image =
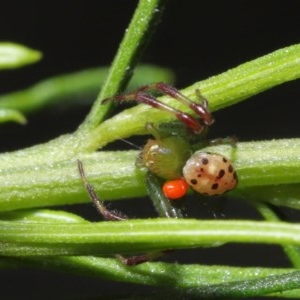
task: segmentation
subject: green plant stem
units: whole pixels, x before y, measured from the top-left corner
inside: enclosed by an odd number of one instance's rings
[[[181,291],[179,298],[183,297],[187,297],[189,299],[199,299],[199,296],[206,298],[207,297],[211,298],[216,297],[246,297],[266,295],[276,293],[275,295],[280,297],[282,292],[289,290],[299,289],[300,277],[300,271],[296,271],[291,273],[280,275],[275,275],[264,278],[254,279],[255,280],[239,281],[235,282],[216,285],[211,285],[207,287],[193,287],[187,290]],[[299,297],[299,290],[291,293],[287,296],[292,296],[294,297],[298,294]]]
[[[294,80],[300,77],[300,45],[296,45],[281,49],[257,59],[239,66],[219,75],[197,83],[181,91],[181,92],[194,101],[201,101],[195,92],[197,88],[208,100],[211,111],[215,111],[222,108],[235,104],[252,96],[282,83]],[[86,138],[83,143],[86,150],[94,150],[103,146],[117,138],[126,138],[133,135],[146,134],[147,132],[145,124],[150,122],[157,126],[160,123],[174,120],[174,116],[149,107],[145,105],[140,105],[124,111],[104,122],[85,136]],[[161,97],[160,100],[164,101],[172,106],[181,110],[188,109],[170,97]]]
[[[180,294],[180,298],[186,295],[200,296],[206,295],[258,295],[294,288],[299,279],[299,272],[293,272],[293,269],[233,267],[225,266],[188,265],[161,263],[148,263],[133,267],[127,267],[115,259],[88,256],[74,257],[69,256],[35,257],[30,256],[28,257],[3,257],[0,261],[0,268],[13,268],[18,266],[43,268],[92,276],[109,280],[114,280],[146,285],[159,286],[166,286],[170,289],[168,293],[176,295]],[[50,226],[54,225],[54,234],[56,230],[55,226],[68,225],[93,225],[79,217],[70,213],[46,210],[37,210],[33,211],[17,211],[1,215],[2,220],[10,221],[13,226],[25,227],[30,224],[40,229],[40,233],[45,229],[45,223]],[[291,297],[297,295],[297,290],[287,291],[281,296],[287,295]],[[35,246],[40,247],[41,235],[40,234],[34,239]],[[20,243],[20,249],[30,246],[30,243]],[[87,237],[85,244],[88,249],[91,237]],[[52,241],[49,237],[49,243],[46,247],[50,250]],[[246,285],[250,285],[251,289],[245,289]],[[71,235],[69,243],[74,239]],[[63,239],[58,244],[64,244]],[[264,285],[260,284],[263,280]],[[92,235],[95,231],[91,231]]]
[[[300,73],[299,69],[300,65],[300,44],[296,44],[294,45],[280,49],[234,68],[231,69],[219,75],[211,77],[206,80],[194,84],[183,90],[184,93],[189,97],[195,98],[195,89],[199,89],[209,100],[210,106],[213,111],[221,109],[237,103],[243,100],[283,83],[297,79],[300,77]]]
[[[249,268],[220,266],[192,265],[174,264],[158,262],[151,262],[133,267],[128,267],[122,264],[114,258],[107,258],[83,256],[79,257],[72,257],[53,257],[49,258],[45,257],[42,258],[47,268],[56,270],[74,272],[84,275],[88,275],[111,280],[119,280],[138,284],[151,285],[165,285],[171,287],[187,288],[192,286],[196,286],[214,284],[219,284],[224,282],[224,277],[228,281],[248,280],[273,275],[284,274],[295,271],[291,269],[262,268],[258,267]],[[10,263],[12,267],[16,264],[23,264],[29,266],[36,266],[40,268],[40,258],[35,259],[29,258],[7,258],[7,263]]]
[[[146,195],[145,180],[145,171],[138,168],[135,163],[140,151],[103,151],[92,153],[81,153],[74,157],[55,161],[58,155],[57,148],[53,144],[53,160],[50,154],[47,158],[51,163],[44,161],[42,155],[40,163],[31,165],[29,161],[24,161],[22,156],[16,157],[12,162],[10,159],[6,160],[4,154],[0,164],[0,179],[0,211],[5,211],[24,208],[69,204],[89,201],[78,173],[77,158],[82,160],[88,179],[99,193],[99,197],[103,200],[128,198]],[[234,147],[227,145],[208,147],[201,150],[221,154],[232,159],[238,175],[239,181],[238,188],[228,194],[229,197],[247,197],[247,189],[280,184],[284,186],[294,183],[300,184],[300,162],[297,157],[300,150],[300,139],[288,139],[284,140],[253,142],[240,142]],[[290,206],[283,197],[282,202],[276,204]],[[37,150],[35,161],[40,157]],[[264,192],[265,198],[269,199],[267,192]],[[293,204],[295,205],[295,198]]]
[[[79,130],[90,130],[97,126],[105,116],[111,107],[112,102],[101,107],[101,101],[105,98],[112,96],[123,90],[129,81],[133,73],[135,67],[142,52],[149,40],[149,36],[154,29],[160,18],[165,1],[166,0],[140,0],[130,24],[127,29],[111,67],[106,81],[99,95],[96,100],[90,113],[81,126]]]
[[[220,285],[219,294],[226,292],[243,285],[245,286],[247,282],[252,283],[252,288],[256,283],[256,289],[258,296],[260,291],[257,287],[259,281],[268,279],[270,284],[273,279],[273,285],[268,287],[274,291],[274,284],[279,283],[280,275],[284,278],[295,276],[294,269],[256,268],[245,268],[222,266],[188,265],[160,263],[148,263],[133,267],[127,267],[123,265],[115,259],[95,257],[42,257],[43,263],[41,264],[40,258],[6,258],[0,262],[0,266],[13,267],[18,266],[43,268],[91,276],[108,280],[120,281],[130,283],[155,286],[167,286],[170,294],[174,288],[177,294],[184,295],[186,290],[190,288],[202,287],[202,291],[198,293],[198,298],[209,292],[217,294],[216,285]],[[299,290],[289,291],[289,296],[298,295]],[[287,281],[281,285],[281,290],[286,289]],[[299,276],[297,275],[297,279],[299,282]],[[277,275],[276,279],[273,275]],[[294,278],[294,283],[297,282]]]
[[[132,253],[140,253],[163,249],[177,249],[213,246],[219,246],[224,243],[248,243],[300,245],[300,225],[280,222],[242,221],[221,221],[217,220],[207,221],[188,219],[156,219],[140,220],[136,219],[119,222],[110,222],[88,223],[89,222],[51,224],[47,222],[0,221],[0,229],[1,243],[0,254],[4,256],[46,256],[69,255],[113,255],[117,253],[127,254]]]
[[[76,158],[81,158],[88,178],[98,192],[101,200],[129,198],[146,195],[145,180],[145,171],[138,168],[135,163],[140,151],[104,151],[92,153],[81,153],[74,157],[56,161],[58,154],[54,143],[52,156],[46,157],[50,162],[44,161],[42,156],[41,161],[31,165],[29,161],[24,161],[22,156],[17,157],[12,161],[4,156],[0,163],[0,179],[0,211],[5,211],[24,208],[69,204],[89,201],[79,176]],[[300,163],[298,156],[300,149],[300,139],[279,140],[255,142],[238,142],[235,147],[227,145],[208,147],[201,150],[221,154],[232,159],[238,175],[239,181],[237,189],[227,194],[230,197],[247,197],[247,189],[251,188],[255,189],[263,186],[267,188],[271,185],[278,185],[287,186],[291,184],[300,184]],[[289,202],[282,198],[282,202],[276,204],[289,206]],[[264,194],[267,199],[271,199],[266,190]],[[38,162],[38,150],[34,158]],[[300,206],[300,197],[297,205]],[[295,205],[295,198],[292,204]]]
[[[300,162],[297,157],[300,145],[300,139],[283,139],[279,140],[250,142],[245,142],[237,143],[236,146],[223,145],[208,147],[200,150],[206,152],[219,153],[233,160],[236,169],[240,180],[239,185],[240,188],[255,186],[283,184],[298,183],[297,177],[300,175]]]
[[[41,164],[30,167],[21,159],[17,159],[13,165],[7,165],[2,169],[1,176],[3,180],[0,185],[1,189],[0,200],[0,211],[5,211],[31,207],[48,206],[89,202],[88,197],[79,175],[77,163],[77,158],[80,158],[83,162],[85,170],[89,179],[101,193],[99,195],[101,199],[115,199],[125,197],[138,197],[146,194],[144,182],[144,173],[135,167],[135,161],[138,155],[137,151],[127,151],[117,152],[102,152],[79,155],[71,159],[61,160],[58,162],[53,162],[50,158],[51,164],[42,162]]]

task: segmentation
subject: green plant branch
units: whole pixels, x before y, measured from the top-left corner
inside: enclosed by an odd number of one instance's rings
[[[168,286],[169,292],[175,296],[179,293],[181,298],[185,295],[192,295],[200,297],[204,295],[236,295],[258,295],[295,288],[295,284],[299,281],[299,272],[294,272],[293,269],[233,267],[225,266],[187,265],[162,263],[148,263],[133,267],[127,267],[115,259],[88,256],[74,257],[69,256],[35,257],[3,257],[0,261],[0,268],[13,268],[17,266],[36,267],[91,276],[108,280],[113,280],[153,286]],[[34,211],[19,211],[3,214],[1,220],[12,221],[13,226],[25,227],[30,224],[36,228],[40,228],[38,237],[37,235],[35,240],[32,235],[35,245],[40,246],[39,240],[45,224],[58,226],[63,225],[94,225],[73,214],[64,212],[44,210],[38,210]],[[295,297],[299,291],[297,290],[291,290],[279,295],[284,296]],[[87,237],[84,243],[88,249],[91,237]],[[46,246],[50,250],[52,241]],[[251,289],[245,289],[246,285],[250,285]],[[98,232],[97,227],[92,233]],[[63,239],[58,243],[63,245]],[[203,223],[200,221],[196,221],[198,224]]]
[[[171,287],[185,288],[199,286],[203,286],[211,284],[219,284],[224,282],[224,278],[228,281],[232,281],[249,280],[274,275],[286,274],[294,271],[294,269],[280,269],[274,268],[246,267],[210,266],[193,264],[189,265],[164,263],[160,262],[151,262],[133,267],[128,267],[122,264],[117,260],[113,258],[89,257],[90,256],[80,257],[72,257],[53,257],[49,258],[45,257],[42,258],[47,268],[63,271],[68,270],[71,272],[81,273],[83,275],[95,276],[101,278],[147,285],[165,285]],[[13,267],[15,262],[28,265],[36,265],[40,268],[40,258],[35,259],[27,258],[13,258],[8,260]]]
[[[240,180],[239,184],[239,188],[255,186],[299,183],[300,169],[300,162],[298,158],[300,144],[300,140],[295,138],[296,139],[286,139],[266,141],[246,142],[237,143],[236,146],[223,145],[207,147],[202,150],[205,152],[219,153],[232,159],[235,167],[238,172],[238,176]]]
[[[195,98],[195,89],[200,89],[209,100],[210,106],[213,112],[237,103],[245,99],[281,84],[290,81],[300,78],[299,70],[300,64],[300,44],[296,44],[278,50],[231,69],[226,72],[190,86],[182,91],[189,97]]]
[[[21,163],[22,159],[17,159],[12,166],[6,165],[1,174],[3,180],[0,184],[1,191],[0,198],[0,211],[5,211],[24,208],[80,203],[89,201],[78,172],[77,162],[77,158],[82,159],[88,177],[97,189],[101,190],[101,199],[115,199],[125,197],[135,197],[145,195],[144,173],[135,167],[135,161],[138,154],[137,151],[115,152],[98,152],[87,154],[82,154],[71,159],[61,160],[57,162],[50,160],[52,164],[42,164],[29,167],[25,162]],[[100,167],[105,164],[105,168]]]
[[[159,20],[164,6],[165,0],[140,0],[133,17],[127,29],[111,67],[107,78],[101,91],[96,100],[90,113],[79,129],[80,130],[90,130],[97,126],[103,119],[111,107],[112,103],[101,106],[101,101],[105,98],[112,96],[123,90],[129,81],[132,75],[139,58],[149,40],[149,35],[151,34]]]
[[[208,100],[211,111],[215,111],[222,108],[235,104],[261,92],[288,81],[294,80],[300,77],[300,45],[295,45],[281,49],[257,59],[239,66],[221,74],[197,83],[180,91],[194,101],[201,101],[195,92],[197,88]],[[97,149],[118,138],[126,138],[133,135],[146,134],[147,132],[145,124],[150,122],[157,126],[160,123],[174,120],[174,116],[149,107],[145,105],[139,105],[130,109],[124,111],[102,123],[96,128],[86,135],[83,144],[88,151]],[[161,97],[159,99],[181,110],[186,110],[186,107],[169,97]]]
[[[119,253],[126,254],[147,252],[152,250],[169,249],[180,249],[212,246],[213,247],[219,246],[225,243],[246,243],[275,244],[282,245],[286,244],[300,246],[300,225],[280,222],[246,221],[231,220],[225,221],[216,220],[208,221],[189,219],[154,219],[140,220],[136,219],[119,222],[105,222],[91,223],[84,221],[76,223],[56,223],[42,222],[0,221],[1,248],[0,253],[3,256],[46,256],[69,255],[99,255],[104,256]]]
[[[95,129],[88,132],[81,130],[73,134],[69,134],[58,138],[45,144],[10,153],[5,153],[0,155],[0,167],[2,174],[7,172],[13,166],[26,167],[38,170],[46,165],[55,165],[64,160],[73,160],[81,154],[91,152],[104,145],[119,138],[125,138],[134,134],[146,134],[145,125],[148,121],[157,124],[170,121],[172,117],[164,113],[148,107],[144,105],[139,106],[126,110],[111,118],[100,125]],[[208,100],[213,104],[211,107],[213,111],[218,107],[232,104],[233,90],[237,98],[236,102],[241,101],[240,93],[243,93],[243,98],[253,95],[255,89],[257,93],[281,82],[283,77],[288,81],[293,79],[300,75],[300,69],[299,65],[300,57],[300,46],[297,45],[279,50],[264,57],[242,65],[228,72],[233,76],[231,85],[228,84],[228,74],[227,72],[199,83],[199,87],[203,86],[203,92],[205,86],[209,87],[214,86],[222,86],[224,95],[228,89],[227,96],[217,101],[213,98]],[[105,160],[99,162],[104,170],[105,168]],[[246,76],[247,70],[256,75]],[[268,69],[268,65],[275,65],[274,69]],[[266,76],[265,69],[269,70],[270,76]],[[243,82],[233,89],[235,83]],[[174,99],[167,99],[171,101],[178,107],[178,103],[174,103]],[[276,63],[275,59],[279,59],[281,63]],[[196,95],[191,95],[191,99],[195,99]],[[264,62],[268,64],[263,68],[262,65]],[[282,62],[284,56],[285,58],[285,63]],[[245,75],[247,80],[242,80]],[[281,66],[277,70],[276,66]],[[207,87],[206,92],[209,92]]]
[[[220,285],[220,290],[218,295],[222,295],[226,290],[230,296],[228,289],[232,290],[245,285],[250,282],[253,287],[256,283],[256,289],[257,295],[262,295],[261,290],[258,289],[258,282],[262,280],[269,280],[269,288],[266,292],[274,292],[275,287],[281,292],[280,296],[284,297],[285,295],[290,297],[299,295],[299,289],[289,291],[282,293],[286,287],[288,281],[281,281],[281,287],[278,286],[279,279],[285,279],[297,276],[293,281],[293,288],[299,280],[299,275],[292,269],[258,268],[246,268],[222,266],[188,265],[161,263],[149,263],[130,268],[123,265],[115,259],[94,257],[68,257],[43,257],[42,265],[39,258],[7,258],[3,261],[0,261],[0,265],[13,268],[17,266],[44,268],[61,272],[67,272],[91,276],[108,280],[120,281],[130,283],[155,286],[167,286],[169,289],[169,294],[173,292],[179,294],[181,298],[189,288],[196,289],[196,287],[202,287],[202,291],[197,292],[198,298],[205,294],[216,292],[216,285]],[[226,284],[225,282],[231,282]]]
[[[300,274],[299,270],[291,273],[280,275],[275,275],[262,278],[244,281],[229,282],[223,284],[211,285],[207,287],[193,287],[189,289],[181,291],[182,292],[178,295],[180,300],[181,297],[186,297],[189,299],[199,299],[199,296],[206,298],[207,297],[211,298],[216,297],[246,297],[266,295],[272,296],[274,295],[280,297],[285,295],[281,293],[288,290],[292,290],[288,293],[286,293],[286,297],[299,297],[299,292]]]
[[[49,156],[50,163],[41,163],[37,165],[28,166],[28,162],[23,161],[22,157],[17,157],[14,161],[2,159],[0,163],[2,167],[0,186],[1,190],[0,197],[0,211],[5,211],[24,208],[69,204],[89,201],[79,176],[76,159],[80,158],[83,163],[88,179],[99,193],[99,197],[103,200],[110,200],[136,197],[146,195],[145,182],[145,171],[138,168],[135,164],[139,151],[133,150],[131,151],[102,151],[91,153],[82,153],[73,157],[56,161]],[[228,193],[228,197],[240,198],[239,197],[250,199],[256,188],[259,192],[261,186],[266,188],[263,194],[265,200],[272,199],[274,189],[270,188],[270,195],[267,191],[271,185],[275,186],[279,184],[287,189],[291,185],[300,186],[300,163],[298,156],[300,149],[300,139],[284,139],[280,140],[253,142],[238,142],[235,147],[228,145],[212,146],[200,150],[210,152],[219,153],[231,159],[234,163],[239,179],[238,187],[233,191]],[[277,198],[277,205],[290,206],[289,202],[283,196],[281,203]],[[298,197],[298,207],[300,207],[300,197]],[[296,198],[292,204],[296,207]],[[297,194],[297,187],[293,191]],[[35,159],[39,158],[37,153]]]

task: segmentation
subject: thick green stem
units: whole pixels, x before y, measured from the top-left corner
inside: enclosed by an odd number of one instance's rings
[[[53,158],[49,155],[46,162],[43,155],[39,162],[38,150],[32,161],[24,161],[22,156],[15,156],[13,160],[3,158],[0,162],[0,186],[1,190],[0,197],[0,211],[49,205],[69,204],[89,201],[84,190],[77,168],[77,157],[82,160],[88,179],[99,193],[100,199],[117,199],[128,198],[146,195],[145,182],[145,170],[140,170],[135,164],[140,151],[104,151],[92,153],[78,153],[78,155],[63,159],[63,155],[58,161],[59,154],[54,143],[52,152]],[[242,196],[247,198],[247,189],[252,188],[273,186],[280,184],[284,186],[294,183],[300,184],[300,163],[298,156],[300,149],[300,139],[287,139],[285,140],[237,143],[235,147],[224,145],[209,147],[201,150],[221,154],[232,159],[238,175],[239,181],[237,189],[229,193],[228,196],[237,197]],[[290,206],[283,197],[281,202],[276,204]],[[298,197],[298,208],[300,205],[300,197]],[[268,201],[267,191],[264,196]],[[248,198],[252,195],[250,191]],[[295,208],[295,198],[293,202]]]
[[[207,79],[182,90],[183,94],[195,101],[201,101],[195,92],[198,88],[204,96],[208,99],[210,109],[213,111],[232,105],[252,96],[282,83],[294,80],[300,77],[300,45],[296,45],[281,49],[265,56],[239,66],[221,74]],[[150,122],[155,125],[172,120],[176,117],[171,115],[149,107],[145,105],[140,105],[124,111],[104,122],[89,133],[83,143],[87,150],[93,150],[102,147],[117,138],[125,138],[133,135],[146,134],[147,132],[145,124]],[[170,97],[161,97],[160,100],[164,101],[170,105],[181,110],[186,110],[187,108]]]
[[[95,187],[100,192],[98,196],[102,199],[116,199],[126,197],[135,197],[145,195],[144,173],[135,167],[135,161],[138,155],[137,151],[128,151],[120,152],[102,152],[87,154],[80,154],[76,157],[55,162],[50,159],[51,163],[42,163],[29,166],[21,160],[17,159],[12,165],[3,167],[0,177],[2,178],[0,186],[1,190],[0,197],[0,210],[5,211],[23,208],[49,206],[67,204],[72,204],[89,201],[78,172],[77,158],[80,158],[83,162],[88,179]]]

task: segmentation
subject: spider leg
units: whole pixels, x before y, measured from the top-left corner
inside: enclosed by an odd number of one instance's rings
[[[136,94],[136,101],[146,104],[153,107],[167,112],[174,115],[177,119],[185,124],[190,128],[196,133],[201,133],[204,129],[206,125],[207,124],[203,124],[198,120],[191,115],[189,114],[176,109],[160,101],[154,97],[150,95],[143,93],[140,92]]]
[[[147,189],[149,196],[153,203],[155,209],[158,213],[160,217],[175,218],[183,218],[184,216],[180,208],[173,206],[169,200],[164,195],[161,188],[161,184],[157,176],[150,172],[148,172],[146,181]],[[175,250],[169,249],[159,250],[153,251],[139,255],[129,257],[125,257],[121,255],[116,255],[117,259],[121,261],[124,264],[128,266],[132,266],[144,263],[156,259],[174,251]]]
[[[209,141],[209,146],[222,145],[229,145],[235,148],[237,145],[238,140],[236,136],[227,136],[229,137],[221,138],[216,138],[212,140]]]
[[[157,251],[153,251],[145,254],[128,257],[124,257],[120,255],[116,255],[116,258],[124,264],[128,266],[133,266],[147,262],[148,262],[160,257],[173,251],[174,250],[161,250]]]
[[[90,197],[99,213],[102,215],[105,220],[110,221],[122,221],[127,219],[127,217],[123,214],[119,212],[107,209],[103,202],[99,199],[91,184],[87,181],[83,168],[82,162],[79,160],[77,160],[79,173],[86,189]]]
[[[121,95],[113,96],[115,97],[105,99],[102,103],[104,104],[109,101],[113,100],[118,101],[136,101],[167,112],[174,115],[177,119],[185,124],[190,128],[196,133],[201,133],[207,124],[203,124],[198,120],[189,114],[178,110],[160,101],[154,97],[140,90],[129,94]]]
[[[118,212],[108,210],[100,200],[95,192],[93,188],[89,183],[86,178],[83,167],[82,163],[78,158],[78,167],[79,173],[87,191],[90,197],[98,211],[102,215],[105,220],[110,221],[123,221],[129,219],[122,214]],[[154,259],[164,255],[172,250],[159,250],[157,251],[153,251],[148,253],[126,257],[118,254],[114,256],[118,259],[124,264],[128,266],[132,266],[140,264]]]
[[[203,133],[204,128],[213,124],[214,120],[211,114],[208,109],[208,103],[206,99],[201,95],[199,90],[196,90],[197,95],[202,99],[202,104],[197,103],[192,101],[177,90],[173,87],[167,84],[160,82],[162,83],[157,83],[146,85],[131,93],[122,95],[113,96],[103,100],[101,104],[105,104],[110,101],[135,101],[146,104],[152,107],[169,112],[169,113],[174,115],[177,119],[185,124],[190,128],[197,134]],[[194,111],[202,119],[195,118],[189,114],[176,109],[169,106],[160,101],[156,98],[146,93],[152,91],[157,91],[161,93],[165,94],[179,101]]]
[[[208,103],[206,99],[201,94],[199,90],[200,89],[196,89],[196,93],[198,97],[202,100],[202,104],[197,103],[192,101],[187,97],[181,93],[176,89],[170,85],[167,84],[162,82],[151,84],[150,84],[140,88],[136,91],[151,91],[156,90],[173,98],[180,101],[180,102],[184,104],[194,111],[198,116],[200,116],[203,121],[204,124],[208,126],[212,124],[213,124],[214,120],[211,114],[208,109]]]
[[[206,98],[202,95],[199,89],[196,89],[195,92],[198,98],[201,99],[203,107],[207,110],[208,110],[208,102]]]
[[[105,104],[111,101],[115,101],[119,102],[124,101],[139,101],[136,99],[136,95],[139,92],[135,91],[134,92],[126,94],[117,95],[107,98],[102,101],[102,104]]]

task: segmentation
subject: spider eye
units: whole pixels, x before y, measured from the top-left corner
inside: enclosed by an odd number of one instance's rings
[[[181,198],[186,195],[186,194],[188,190],[189,186],[186,181],[182,178],[178,178],[180,179],[171,180],[164,183],[163,188],[163,192],[166,197],[172,200],[175,200]]]

